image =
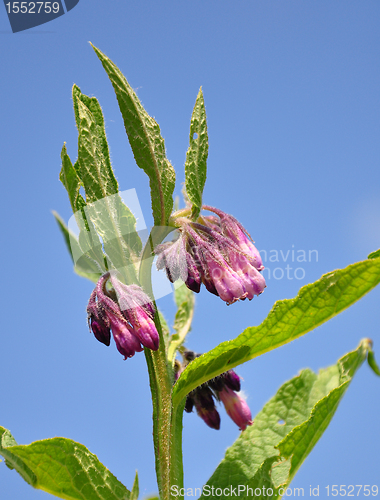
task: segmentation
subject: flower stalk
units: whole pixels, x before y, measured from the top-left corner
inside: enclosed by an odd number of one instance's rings
[[[171,486],[176,484],[179,488],[183,487],[182,440],[182,428],[183,408],[177,408],[173,413],[172,399],[173,377],[173,369],[166,356],[166,348],[159,316],[157,313],[154,320],[160,338],[158,350],[154,351],[144,348],[148,368],[153,407],[153,429],[156,473],[161,500],[175,499],[171,494]],[[144,290],[153,300],[155,306],[153,295],[151,276],[151,268],[154,257],[153,251],[155,244],[151,233],[143,251],[140,267],[139,278]],[[162,240],[173,228],[155,228],[154,239]]]

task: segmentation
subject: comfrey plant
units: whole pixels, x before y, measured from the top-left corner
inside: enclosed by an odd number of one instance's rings
[[[153,434],[157,481],[160,499],[166,500],[184,496],[182,456],[182,420],[184,412],[196,412],[211,429],[220,429],[219,402],[241,431],[239,438],[227,451],[225,457],[205,486],[224,499],[236,486],[249,488],[257,498],[281,498],[296,472],[331,420],[354,375],[364,361],[379,375],[370,339],[363,339],[357,348],[318,375],[306,369],[279,389],[277,393],[254,418],[241,392],[241,379],[233,368],[307,333],[350,306],[380,282],[380,250],[375,251],[366,260],[326,274],[317,281],[301,288],[295,299],[278,301],[260,325],[246,328],[240,335],[199,356],[184,344],[193,319],[195,294],[212,293],[229,305],[229,313],[234,314],[234,302],[255,299],[258,307],[265,284],[262,261],[247,230],[231,215],[203,203],[208,145],[206,117],[202,89],[198,93],[190,125],[190,144],[186,155],[185,208],[173,210],[174,169],[168,160],[158,124],[145,110],[120,70],[98,49],[94,48],[114,88],[136,163],[149,177],[154,225],[144,245],[136,228],[135,207],[125,203],[112,169],[101,108],[97,100],[84,95],[77,86],[73,87],[74,115],[79,134],[77,159],[73,165],[63,145],[60,179],[67,191],[74,215],[68,226],[55,214],[72,256],[76,273],[95,282],[87,307],[88,326],[97,340],[109,347],[112,336],[117,349],[126,360],[125,369],[130,371],[134,354],[144,351],[152,396]],[[130,492],[86,447],[67,438],[52,438],[19,447],[9,431],[0,426],[0,452],[9,467],[16,469],[25,480],[33,486],[65,499],[137,500],[139,491],[137,474]],[[172,335],[157,305],[160,294],[153,292],[152,274],[164,270],[169,281],[174,284],[174,296],[177,307]]]

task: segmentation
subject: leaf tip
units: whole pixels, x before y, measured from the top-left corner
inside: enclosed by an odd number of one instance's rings
[[[380,249],[377,249],[379,250],[373,252],[369,254],[367,258],[370,259],[374,259],[380,257]]]
[[[380,376],[380,370],[379,366],[378,366],[374,356],[374,353],[371,348],[368,352],[367,359],[368,364],[372,370],[376,375]],[[372,346],[372,342],[371,340],[371,344]]]

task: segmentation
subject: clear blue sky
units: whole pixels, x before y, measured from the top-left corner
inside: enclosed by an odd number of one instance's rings
[[[113,346],[108,349],[93,338],[86,326],[86,305],[93,284],[76,275],[50,210],[56,209],[66,221],[71,215],[67,194],[59,182],[60,151],[64,141],[73,160],[76,156],[77,140],[70,89],[75,82],[85,94],[97,96],[103,108],[113,164],[122,190],[136,188],[146,222],[151,222],[147,177],[134,164],[113,90],[88,41],[100,48],[121,68],[149,113],[160,123],[169,158],[177,170],[176,194],[180,193],[191,113],[199,87],[203,85],[208,121],[210,148],[204,201],[234,215],[247,227],[261,251],[316,250],[319,258],[303,263],[304,279],[273,278],[275,268],[300,267],[279,255],[279,262],[264,262],[272,274],[263,296],[229,307],[203,290],[197,297],[195,322],[188,346],[201,353],[263,321],[275,300],[294,297],[299,287],[315,280],[325,273],[362,259],[380,246],[380,70],[380,4],[375,1],[215,1],[120,1],[81,0],[71,12],[47,24],[19,34],[11,33],[5,9],[0,9],[1,112],[2,322],[0,345],[2,382],[0,424],[10,429],[20,444],[60,435],[82,442],[130,489],[136,467],[139,471],[141,496],[156,491],[151,433],[151,407],[144,356],[140,354],[125,362]],[[321,499],[328,484],[379,484],[379,445],[380,381],[365,364],[357,374],[326,433],[301,468],[292,485],[307,488],[320,484]],[[371,337],[380,359],[380,287],[329,323],[298,340],[242,366],[238,372],[244,379],[243,387],[254,415],[283,383],[305,366],[317,370],[335,362],[343,354],[355,348],[362,337]],[[240,432],[221,409],[222,427],[219,432],[209,429],[194,414],[184,416],[185,483],[190,487],[201,487]],[[47,499],[47,494],[33,489],[0,462],[0,499]],[[159,303],[171,323],[174,310],[171,296]]]

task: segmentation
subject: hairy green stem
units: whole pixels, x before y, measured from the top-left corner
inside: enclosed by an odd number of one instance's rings
[[[174,500],[171,489],[172,484],[181,488],[183,484],[182,449],[182,412],[173,414],[172,403],[173,373],[172,368],[166,357],[166,348],[158,313],[155,314],[155,322],[160,339],[158,351],[152,351],[145,347],[145,353],[149,374],[153,408],[153,431],[156,471],[157,479],[161,500]],[[166,235],[175,228],[157,228],[154,235],[150,235],[142,255],[140,270],[140,282],[146,292],[154,301],[151,278],[151,268],[154,256],[153,251],[154,247],[163,240]]]

